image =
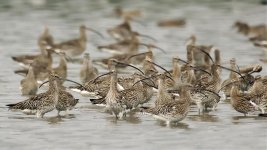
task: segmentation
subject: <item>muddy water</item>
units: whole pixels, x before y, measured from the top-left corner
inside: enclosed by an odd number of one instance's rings
[[[21,77],[12,72],[20,67],[9,58],[14,55],[33,53],[38,53],[37,40],[38,35],[42,32],[44,25],[49,26],[56,41],[61,41],[77,36],[79,25],[83,23],[105,34],[104,40],[91,33],[88,33],[89,38],[87,51],[95,58],[103,57],[108,55],[97,51],[96,46],[101,44],[108,43],[112,41],[105,32],[106,28],[119,24],[121,21],[112,15],[112,8],[119,4],[128,9],[138,8],[142,10],[143,16],[140,20],[144,25],[133,23],[133,29],[149,35],[158,39],[157,45],[168,51],[167,56],[156,51],[156,61],[167,68],[171,67],[170,58],[176,54],[185,59],[185,39],[194,33],[199,38],[198,42],[202,44],[212,44],[221,50],[223,63],[227,64],[230,58],[236,57],[239,65],[245,65],[259,62],[264,55],[260,49],[256,48],[241,35],[237,34],[230,26],[238,19],[255,24],[267,21],[267,7],[259,5],[256,1],[234,1],[229,0],[223,1],[200,0],[190,1],[182,0],[166,2],[162,0],[152,1],[123,1],[117,0],[109,1],[105,0],[91,1],[81,0],[73,1],[27,0],[23,1],[9,0],[0,1],[0,36],[0,58],[1,62],[0,81],[0,143],[1,149],[101,149],[225,149],[267,149],[267,120],[256,116],[244,117],[231,108],[228,102],[220,102],[217,111],[207,113],[199,116],[195,107],[193,106],[187,118],[176,126],[168,127],[148,116],[141,114],[131,114],[127,119],[117,121],[111,115],[104,113],[103,108],[91,105],[88,99],[75,94],[75,97],[80,98],[80,102],[75,109],[71,111],[69,116],[56,117],[56,112],[48,113],[44,119],[37,119],[33,116],[28,116],[21,113],[9,111],[4,105],[27,99],[20,95],[19,84]],[[188,20],[185,28],[160,28],[156,26],[156,21],[162,18],[173,18],[176,17],[184,17]],[[79,82],[78,75],[80,64],[69,64],[68,77]],[[223,71],[223,78],[227,77],[229,72]],[[264,68],[262,74],[266,74],[266,65],[262,64]],[[152,41],[141,39],[146,43]],[[55,63],[57,66],[58,59]]]

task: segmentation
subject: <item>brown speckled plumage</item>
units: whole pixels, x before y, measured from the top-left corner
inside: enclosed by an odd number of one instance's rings
[[[65,55],[64,53],[60,53],[60,60],[59,65],[55,68],[53,68],[53,70],[55,73],[56,74],[60,77],[64,79],[67,78],[67,64],[66,60]],[[61,85],[64,81],[60,81]]]
[[[59,98],[58,102],[56,106],[56,110],[58,111],[58,116],[61,110],[62,111],[66,111],[66,112],[74,108],[74,107],[78,102],[79,100],[74,98],[73,95],[68,92],[64,90],[60,89],[59,92]]]
[[[256,110],[255,106],[254,106],[250,103],[250,99],[245,96],[246,95],[241,92],[240,91],[239,86],[238,88],[239,84],[240,83],[237,83],[233,84],[230,94],[231,98],[231,104],[235,110],[239,112],[244,114],[245,115],[251,112],[254,112]]]
[[[91,61],[89,53],[85,53],[83,60],[83,62],[80,72],[80,79],[83,84],[95,78],[96,76],[97,78],[98,72],[97,68],[96,68],[92,65],[92,61]]]
[[[27,76],[23,79],[22,79],[20,83],[22,95],[35,95],[38,89],[37,79],[36,81],[32,67],[30,67],[28,71],[28,72]]]
[[[166,99],[162,101],[163,102],[157,105],[153,108],[147,110],[149,111],[146,112],[153,114],[154,117],[158,119],[166,121],[168,125],[169,124],[174,122],[178,122],[184,119],[187,115],[189,111],[191,102],[190,90],[187,89],[189,88],[183,87],[182,88],[179,96],[174,96],[170,99],[166,100]],[[159,94],[163,94],[160,92],[158,93],[158,97],[160,97]]]
[[[12,104],[8,104],[9,109],[16,109],[25,110],[36,111],[36,115],[39,119],[39,117],[43,117],[45,113],[49,112],[55,109],[55,107],[58,103],[59,95],[58,81],[58,77],[53,74],[50,74],[49,79],[49,89],[47,92],[39,94],[35,96],[33,96],[26,100],[18,103]]]

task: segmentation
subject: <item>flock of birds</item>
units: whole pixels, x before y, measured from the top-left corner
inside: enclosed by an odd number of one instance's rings
[[[126,11],[116,7],[115,11],[118,16],[123,18],[123,22],[116,26],[107,30],[108,34],[115,39],[116,42],[107,45],[97,46],[100,51],[112,53],[112,57],[100,59],[91,59],[90,53],[85,53],[80,71],[80,83],[67,79],[67,64],[71,62],[73,57],[81,56],[86,49],[87,40],[86,31],[90,30],[102,37],[102,34],[84,25],[79,26],[80,36],[75,39],[59,43],[55,43],[47,27],[38,39],[38,44],[41,51],[39,55],[31,55],[15,56],[11,58],[25,68],[15,71],[15,73],[26,76],[20,83],[22,95],[29,95],[29,99],[16,103],[7,105],[10,110],[21,110],[25,113],[30,114],[36,114],[37,118],[42,118],[45,114],[56,109],[59,116],[61,111],[71,111],[80,100],[74,98],[70,91],[77,92],[84,96],[89,97],[92,104],[104,106],[108,112],[114,114],[117,119],[127,117],[128,111],[137,111],[151,115],[156,118],[164,121],[168,124],[179,122],[186,117],[190,109],[191,105],[196,105],[198,109],[199,115],[208,110],[215,110],[221,100],[230,99],[230,103],[236,111],[245,115],[259,110],[259,116],[266,117],[267,103],[267,76],[253,75],[262,70],[262,66],[258,64],[240,67],[237,64],[235,58],[230,59],[230,69],[221,65],[220,51],[211,45],[202,45],[196,44],[196,38],[193,34],[188,40],[186,50],[187,58],[184,60],[177,56],[172,58],[172,69],[168,70],[154,62],[154,49],[158,49],[165,53],[165,51],[156,45],[143,43],[138,40],[140,36],[156,40],[151,37],[132,30],[131,23],[135,17],[141,16],[141,12],[137,10]],[[234,25],[241,34],[248,36],[255,46],[267,49],[267,24],[251,26],[244,22],[238,21]],[[158,26],[163,27],[178,27],[186,25],[185,19],[174,19],[172,20],[163,20],[158,22]],[[128,68],[125,67],[131,67],[135,69],[136,73],[120,76],[120,70]],[[60,55],[60,61],[58,67],[52,68],[54,54]],[[48,82],[50,86],[46,92],[37,94],[38,88]],[[222,81],[221,76],[222,69],[228,70],[230,74],[227,80]],[[110,71],[100,75],[95,65],[100,65]],[[154,105],[150,107],[143,105],[151,100],[153,95],[156,95]],[[147,46],[147,52],[139,53],[139,45]],[[66,81],[77,84],[67,88],[62,85]],[[142,65],[138,68],[136,65]]]

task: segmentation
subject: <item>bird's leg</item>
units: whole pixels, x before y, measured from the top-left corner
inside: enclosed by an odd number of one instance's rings
[[[166,121],[166,125],[167,127],[171,127],[171,125],[170,121]]]
[[[59,109],[57,115],[60,116],[60,112]]]
[[[65,114],[67,117],[69,114],[69,109],[66,109]]]

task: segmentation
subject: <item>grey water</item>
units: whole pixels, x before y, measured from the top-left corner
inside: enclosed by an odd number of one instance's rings
[[[174,55],[185,59],[185,41],[192,33],[198,37],[197,43],[213,45],[221,51],[223,65],[227,66],[230,59],[235,57],[240,66],[259,63],[263,66],[263,71],[259,74],[266,75],[266,65],[258,60],[266,56],[261,49],[255,47],[244,36],[239,34],[231,27],[237,19],[253,24],[267,23],[267,6],[260,5],[258,0],[167,0],[157,0],[153,1],[143,0],[65,0],[1,0],[0,5],[0,68],[0,150],[13,149],[27,150],[32,149],[54,149],[59,150],[80,149],[144,149],[148,150],[163,149],[194,149],[213,150],[218,149],[223,150],[236,149],[249,150],[254,149],[267,150],[267,119],[258,117],[256,113],[246,117],[235,111],[227,101],[220,102],[216,110],[199,116],[196,107],[192,105],[191,110],[186,118],[175,126],[167,127],[150,116],[139,113],[135,113],[123,120],[116,120],[112,115],[105,113],[102,107],[93,106],[87,98],[74,93],[74,96],[80,99],[80,103],[72,110],[68,116],[57,117],[55,111],[46,114],[43,119],[38,119],[34,116],[24,114],[17,112],[8,111],[6,104],[18,102],[28,98],[20,95],[19,82],[23,78],[12,71],[21,68],[18,64],[12,61],[11,56],[33,53],[38,54],[37,38],[43,30],[45,25],[49,27],[54,38],[57,42],[77,37],[79,25],[84,24],[97,30],[104,34],[105,40],[92,33],[88,33],[87,51],[94,58],[101,58],[111,56],[106,53],[98,52],[96,46],[113,42],[106,32],[107,28],[112,27],[122,22],[112,14],[114,7],[119,5],[127,10],[138,9],[142,11],[142,17],[137,19],[143,24],[132,22],[133,29],[141,33],[152,36],[159,41],[154,44],[166,50],[167,55],[155,50],[155,61],[167,68],[171,68],[171,59]],[[186,18],[186,26],[181,28],[161,28],[156,25],[157,20],[175,18],[177,17]],[[68,78],[79,82],[80,63],[68,63]],[[229,72],[223,71],[223,80],[228,77]],[[150,43],[154,41],[142,38],[143,42]],[[140,47],[140,51],[145,51],[145,47]],[[101,73],[106,71],[99,67]],[[55,59],[55,67],[59,59]]]

